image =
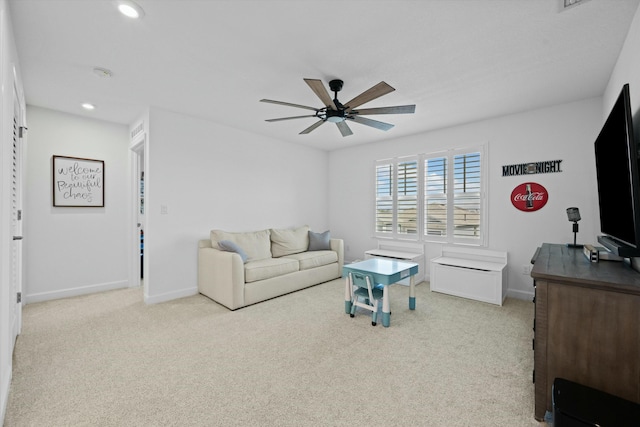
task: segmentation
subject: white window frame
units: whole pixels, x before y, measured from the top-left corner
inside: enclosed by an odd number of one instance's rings
[[[452,244],[460,244],[478,246],[486,246],[488,233],[487,181],[487,149],[486,144],[457,148],[424,154],[386,159],[376,161],[374,168],[375,178],[374,225],[374,236],[377,238],[399,240],[406,240]],[[480,235],[474,238],[455,236],[453,232],[454,191],[454,157],[471,153],[480,153]],[[447,185],[447,231],[445,236],[426,235],[425,204],[426,200],[425,187],[425,163],[428,158],[445,157],[447,161],[447,182],[452,185]],[[417,220],[417,234],[398,233],[398,202],[399,198],[397,189],[398,177],[398,165],[404,162],[417,160],[418,171]],[[390,198],[392,202],[392,222],[391,231],[381,232],[377,230],[378,182],[377,169],[383,165],[392,165],[392,194]]]

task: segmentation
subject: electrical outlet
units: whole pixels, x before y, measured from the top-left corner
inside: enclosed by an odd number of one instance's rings
[[[522,266],[522,274],[525,275],[530,275],[531,271],[531,266],[526,264]]]

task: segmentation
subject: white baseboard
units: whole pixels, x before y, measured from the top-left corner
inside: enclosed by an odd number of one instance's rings
[[[509,297],[522,300],[532,301],[534,296],[534,292],[533,291],[529,292],[529,291],[516,290],[508,289],[507,292],[507,297]]]
[[[27,304],[51,300],[71,297],[95,293],[118,289],[129,287],[129,281],[127,280],[98,284],[79,287],[33,294],[27,294],[23,296],[24,303]]]
[[[8,401],[12,376],[12,365],[9,365],[7,370],[6,375],[2,375],[3,380],[1,385],[0,394],[0,406],[1,404],[0,413],[0,425],[4,425],[4,423]],[[5,367],[1,368],[4,370]]]
[[[176,291],[168,292],[163,294],[151,296],[144,294],[144,302],[147,304],[155,304],[195,295],[198,293],[197,287],[189,287],[191,288],[186,288]]]

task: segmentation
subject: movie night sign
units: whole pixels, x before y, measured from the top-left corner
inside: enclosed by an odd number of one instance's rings
[[[561,165],[562,160],[554,160],[550,161],[546,161],[526,163],[507,165],[502,166],[502,176],[514,176],[530,174],[549,173],[562,172]]]

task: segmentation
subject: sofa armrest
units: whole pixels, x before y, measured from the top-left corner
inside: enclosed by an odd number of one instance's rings
[[[342,239],[337,239],[334,238],[330,239],[330,246],[331,250],[337,252],[338,258],[339,270],[339,274],[342,275],[342,271],[344,263],[344,244]]]
[[[198,255],[198,291],[202,294],[227,307],[232,310],[239,308],[244,306],[244,264],[241,257],[237,253],[221,251],[212,247],[203,240],[199,242]]]

